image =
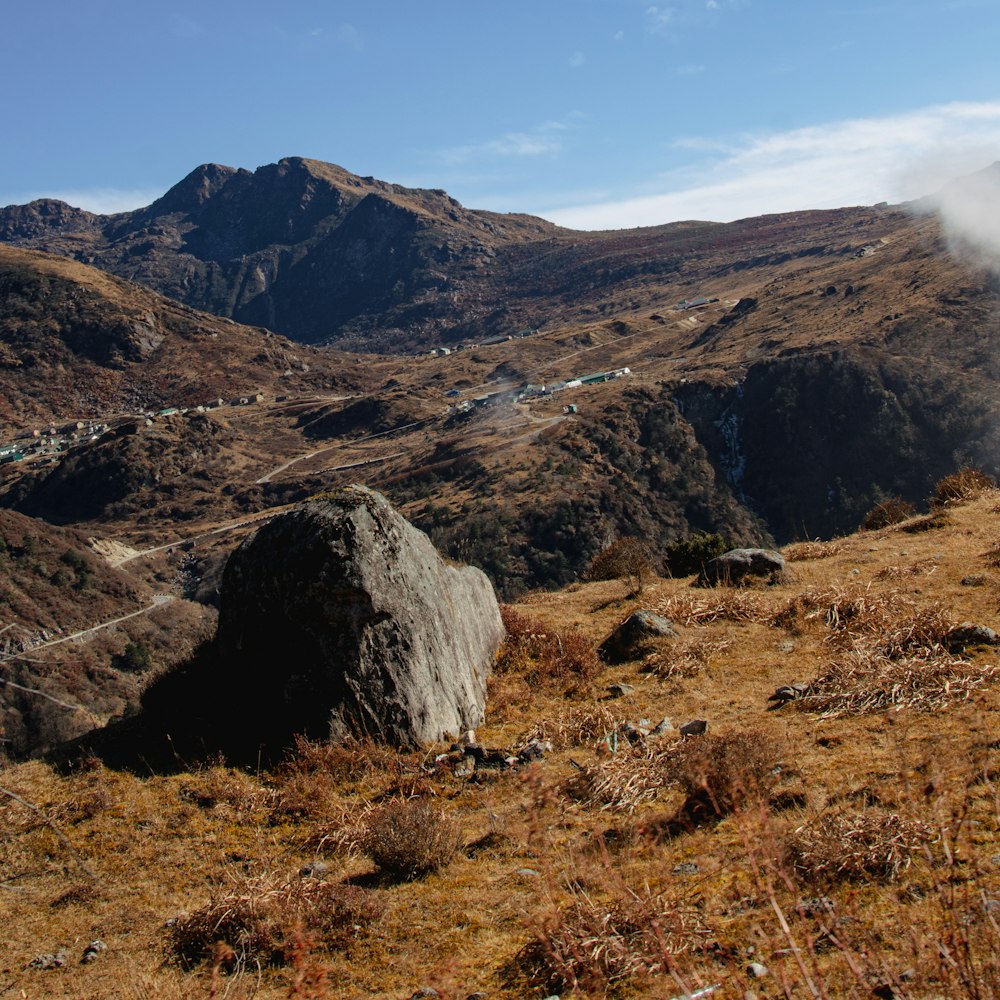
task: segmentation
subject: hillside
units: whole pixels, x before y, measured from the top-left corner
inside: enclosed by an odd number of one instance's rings
[[[955,501],[941,489],[934,513],[875,530],[786,548],[787,569],[778,579],[745,588],[691,588],[692,578],[649,581],[638,596],[620,579],[534,594],[507,611],[508,641],[492,681],[479,765],[445,745],[411,756],[364,745],[300,745],[286,767],[244,772],[217,760],[176,762],[175,774],[127,773],[90,759],[63,775],[38,761],[5,768],[1,851],[8,926],[2,982],[31,996],[155,996],[470,997],[594,996],[798,996],[987,997],[1000,992],[998,754],[997,649],[958,625],[996,626],[1000,612],[1000,492],[971,490]],[[678,633],[612,667],[592,653],[616,624],[640,607],[671,617]],[[510,768],[488,763],[537,739],[552,742],[533,762]],[[676,728],[695,719],[707,720],[707,733],[681,738]],[[776,688],[805,684],[798,700],[768,700]],[[405,866],[423,857],[431,870],[418,874]],[[405,848],[391,849],[394,828],[403,830]],[[648,733],[666,715],[674,728]]]

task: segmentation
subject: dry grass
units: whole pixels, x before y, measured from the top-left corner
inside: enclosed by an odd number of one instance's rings
[[[900,523],[915,516],[917,512],[913,505],[896,496],[877,505],[865,515],[860,526],[860,531],[874,531]]]
[[[687,625],[704,625],[720,621],[744,623],[765,621],[769,616],[770,602],[758,593],[720,588],[699,594],[678,593],[658,603],[655,609],[659,614]]]
[[[668,648],[645,657],[641,664],[641,670],[662,679],[682,679],[692,677],[708,667],[713,657],[722,653],[732,645],[732,641],[727,639],[713,639],[703,636],[698,636],[672,645]]]
[[[824,542],[819,540],[795,543],[787,546],[781,551],[787,562],[794,562],[809,561],[829,558],[840,554],[843,550],[843,544],[837,540]]]
[[[678,957],[703,944],[709,934],[697,910],[689,904],[680,903],[645,888],[640,891],[624,888],[618,890],[612,898],[598,900],[579,890],[571,900],[541,923],[534,937],[518,954],[517,963],[528,985],[549,991],[582,990],[588,995],[599,996],[615,991],[624,980],[636,983],[669,973],[674,967]]]
[[[915,657],[891,657],[870,648],[849,651],[831,665],[828,670],[813,681],[806,696],[794,703],[799,709],[817,713],[828,719],[902,709],[912,709],[925,712],[939,711],[966,700],[997,676],[997,667],[991,664],[970,662],[944,653]]]
[[[556,629],[525,615],[509,605],[501,605],[501,613],[506,631],[506,638],[499,654],[495,670],[498,675],[509,674],[520,674],[531,687],[550,687],[586,683],[604,669],[592,642],[581,633]]]
[[[937,483],[931,498],[932,507],[940,507],[968,502],[996,489],[997,483],[993,477],[977,469],[966,467],[953,474],[944,478]]]
[[[564,791],[571,798],[592,809],[632,813],[643,804],[656,800],[670,787],[674,780],[670,771],[673,761],[668,752],[651,750],[648,746],[623,743],[616,752],[581,770],[565,782]]]
[[[827,883],[843,880],[861,882],[874,881],[895,882],[910,866],[915,855],[934,839],[934,832],[928,824],[910,819],[889,811],[866,810],[858,813],[825,815],[813,823],[796,828],[789,838],[791,862],[797,872],[806,880]]]
[[[227,946],[231,955],[226,964],[236,967],[282,963],[287,960],[297,935],[308,934],[315,946],[327,949],[343,948],[380,920],[386,906],[378,893],[358,887],[327,882],[318,879],[289,877],[273,873],[261,876],[233,875],[230,886],[214,894],[209,903],[192,913],[178,918],[171,929],[171,946],[183,963],[194,965],[213,956],[217,942]]]

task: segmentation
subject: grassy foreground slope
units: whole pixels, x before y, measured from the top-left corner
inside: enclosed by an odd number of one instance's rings
[[[301,745],[286,767],[273,773],[243,773],[214,760],[161,775],[118,773],[91,759],[64,776],[37,761],[0,772],[0,911],[6,918],[0,989],[28,997],[408,997],[424,986],[450,998],[566,995],[674,998],[716,986],[713,996],[995,997],[1000,994],[1000,724],[996,647],[977,645],[954,630],[965,621],[995,627],[1000,616],[1000,492],[992,490],[894,526],[786,549],[787,573],[768,587],[695,589],[689,579],[656,580],[635,597],[620,580],[528,596],[506,614],[511,634],[493,681],[482,745],[514,752],[538,738],[554,745],[542,759],[517,768],[474,770],[445,746],[408,756],[366,746]],[[671,616],[680,635],[617,667],[600,665],[592,650],[626,615],[643,606]],[[707,734],[681,739],[674,731],[632,742],[622,724],[707,719]],[[791,681],[809,683],[805,697],[775,709],[767,697]],[[30,963],[65,948],[65,964],[42,969]],[[108,946],[84,964],[83,951],[96,938]]]

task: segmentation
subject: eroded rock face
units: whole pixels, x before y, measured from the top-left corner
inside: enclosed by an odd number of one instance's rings
[[[446,566],[429,539],[400,516],[379,493],[354,485],[272,521],[250,536],[231,557],[223,578],[217,645],[227,672],[251,716],[263,709],[271,732],[304,733],[314,738],[368,736],[400,746],[414,746],[463,731],[482,723],[487,679],[504,632],[492,586],[480,569]]]

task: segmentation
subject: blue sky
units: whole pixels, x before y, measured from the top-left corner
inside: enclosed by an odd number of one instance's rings
[[[444,188],[469,207],[535,213],[578,228],[621,228],[691,218],[726,220],[773,211],[899,200],[931,191],[944,179],[1000,160],[1000,2],[993,0],[450,0],[286,0],[278,3],[255,0],[35,0],[6,5],[0,79],[5,97],[0,165],[0,205],[51,195],[100,212],[144,205],[202,162],[252,168],[294,154],[335,162],[356,173],[412,186]]]

